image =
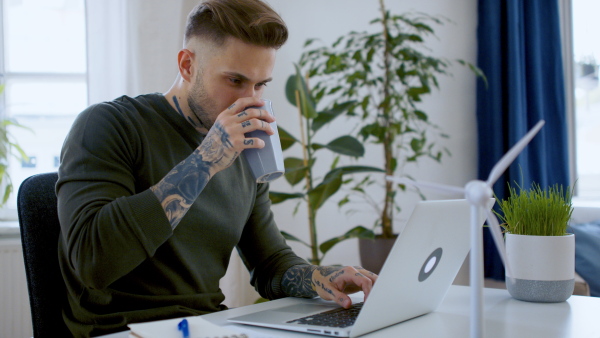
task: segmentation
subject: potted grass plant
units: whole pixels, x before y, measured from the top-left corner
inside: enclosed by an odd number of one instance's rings
[[[497,214],[502,221],[505,232],[506,251],[510,274],[507,270],[506,279],[507,289],[514,298],[521,300],[539,302],[559,302],[567,300],[573,292],[575,273],[575,239],[573,234],[567,233],[567,227],[573,211],[571,199],[572,193],[558,185],[542,189],[539,184],[533,183],[530,189],[524,189],[519,186],[513,187],[509,185],[509,195],[507,199],[499,202],[500,210]]]

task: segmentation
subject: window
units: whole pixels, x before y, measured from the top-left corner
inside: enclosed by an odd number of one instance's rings
[[[596,0],[572,0],[572,13],[573,59],[574,95],[575,115],[574,124],[576,163],[577,195],[579,200],[583,202],[591,200],[600,201],[600,158],[597,153],[600,148],[600,94],[598,66],[600,59],[600,39],[597,38],[600,31],[600,21],[598,17],[600,10],[600,2]]]
[[[2,25],[0,26],[2,47],[0,54],[0,71],[5,90],[2,94],[0,111],[4,116],[15,118],[18,123],[30,129],[13,127],[9,130],[29,157],[28,161],[18,161],[12,158],[9,164],[9,171],[15,191],[6,206],[8,218],[14,218],[16,207],[16,190],[22,181],[33,174],[57,170],[62,143],[76,115],[88,105],[87,95],[86,36],[84,0],[2,0],[0,4]]]

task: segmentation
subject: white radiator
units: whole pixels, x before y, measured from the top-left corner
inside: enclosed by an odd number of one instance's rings
[[[32,331],[31,318],[25,273],[20,239],[16,238],[0,238],[0,338],[25,338],[32,337]]]

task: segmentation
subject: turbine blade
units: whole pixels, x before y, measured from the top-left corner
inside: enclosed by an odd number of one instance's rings
[[[397,183],[411,185],[418,188],[423,188],[435,190],[446,193],[451,194],[460,194],[464,195],[465,193],[464,188],[437,183],[428,182],[422,181],[415,181],[402,177],[390,176],[386,176],[386,180],[395,182]]]
[[[499,223],[495,215],[491,211],[486,208],[486,212],[488,224],[491,231],[492,237],[499,253],[502,261],[504,265],[506,274],[511,277],[513,276],[511,272],[506,253],[506,251]]]
[[[500,159],[492,169],[489,175],[488,179],[486,183],[488,186],[492,187],[494,184],[500,177],[531,140],[539,131],[545,123],[545,120],[541,120]]]

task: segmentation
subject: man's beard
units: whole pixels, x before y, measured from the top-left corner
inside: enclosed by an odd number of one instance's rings
[[[202,81],[202,75],[199,71],[196,81],[191,89],[190,93],[188,96],[188,105],[191,111],[200,123],[200,127],[204,128],[208,131],[214,125],[214,121],[207,110],[213,110],[216,108],[214,103],[209,98],[205,88]]]

